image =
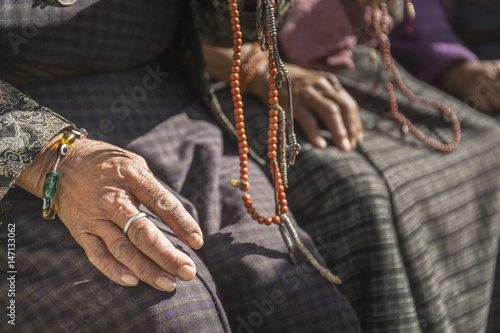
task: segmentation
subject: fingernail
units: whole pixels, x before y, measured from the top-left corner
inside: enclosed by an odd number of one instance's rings
[[[193,267],[188,265],[183,265],[177,272],[177,276],[183,280],[190,280],[195,277],[196,271]]]
[[[156,284],[159,288],[168,292],[172,292],[176,287],[176,283],[169,278],[165,276],[161,276],[157,278],[156,283]]]
[[[341,148],[346,151],[350,151],[352,148],[350,141],[346,138],[344,138],[341,142],[341,146],[342,146]]]
[[[127,273],[121,276],[121,282],[129,286],[135,286],[138,284],[139,280],[137,277]]]
[[[318,137],[318,138],[317,142],[320,148],[326,148],[327,146],[327,141],[322,137]]]
[[[204,242],[203,241],[202,237],[197,233],[192,233],[186,240],[187,244],[193,248],[196,249],[198,249],[202,247]]]

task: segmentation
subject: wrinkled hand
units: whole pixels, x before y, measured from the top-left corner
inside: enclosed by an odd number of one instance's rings
[[[324,125],[332,135],[333,144],[345,151],[349,151],[357,147],[357,143],[363,140],[363,133],[358,104],[342,86],[334,74],[328,72],[306,69],[287,62],[286,67],[292,80],[294,113],[295,121],[312,144],[320,148],[324,148],[328,145],[326,141],[320,134],[320,124]],[[267,71],[260,71],[266,74],[259,74],[250,87],[250,93],[260,97],[265,104],[268,100]],[[285,105],[284,101],[287,95],[286,84],[279,92],[283,107]]]
[[[500,60],[492,60],[490,61],[480,61],[476,62],[468,61],[455,65],[450,68],[443,73],[440,78],[441,85],[444,90],[461,98],[468,104],[485,113],[491,114],[495,111],[500,111]]]
[[[146,217],[138,219],[128,230],[128,237],[123,234],[122,229],[127,221],[139,212],[138,208],[141,203],[158,216],[170,227],[183,242],[198,250],[203,244],[202,233],[198,225],[175,197],[156,181],[143,158],[135,154],[103,142],[91,140],[77,140],[69,149],[68,154],[62,158],[58,171],[60,178],[57,191],[53,199],[59,216],[77,242],[83,247],[91,263],[109,278],[120,285],[133,286],[141,280],[160,290],[171,291],[175,289],[176,277],[186,281],[195,277],[195,264],[187,255],[175,248],[159,229]],[[55,149],[50,149],[60,140],[61,134],[54,138],[21,175],[15,184],[40,197],[45,180],[45,175],[53,165],[56,159]]]
[[[296,122],[305,134],[308,140],[317,147],[324,148],[327,144],[324,138],[320,136],[320,127],[319,123],[322,122],[331,133],[333,144],[345,151],[349,151],[356,148],[358,141],[362,141],[363,136],[362,131],[362,126],[357,103],[343,87],[334,74],[326,72],[305,69],[295,65],[287,64],[287,68],[292,79],[293,85],[293,98],[295,117]]]

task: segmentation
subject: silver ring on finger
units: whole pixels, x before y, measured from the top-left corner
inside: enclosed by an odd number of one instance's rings
[[[142,212],[139,212],[139,213],[135,215],[128,220],[123,228],[123,234],[128,237],[127,233],[129,228],[135,221],[143,217],[147,217],[146,213]]]

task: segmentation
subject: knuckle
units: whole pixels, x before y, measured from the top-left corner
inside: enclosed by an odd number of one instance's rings
[[[109,247],[110,251],[118,261],[123,262],[127,262],[132,260],[134,256],[135,253],[134,248],[130,242],[125,238],[119,238],[112,242],[111,243]]]
[[[166,193],[161,193],[155,198],[152,206],[156,209],[158,209],[164,212],[170,216],[174,219],[180,218],[183,214],[184,210],[180,204],[173,195],[170,195]]]
[[[90,262],[95,266],[99,268],[101,267],[103,263],[106,256],[105,250],[101,247],[96,244],[92,244],[85,249],[86,254]]]
[[[133,243],[140,245],[138,246],[149,248],[153,242],[157,241],[156,237],[155,232],[149,222],[141,221],[136,221],[130,228],[128,234]]]
[[[172,247],[169,252],[168,255],[163,256],[161,260],[157,263],[163,268],[170,267],[180,267],[187,262],[184,260],[183,256],[180,254],[178,250]]]

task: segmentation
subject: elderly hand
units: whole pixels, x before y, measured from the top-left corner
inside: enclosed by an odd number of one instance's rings
[[[320,124],[324,125],[332,135],[333,144],[345,151],[351,151],[357,147],[357,143],[363,140],[362,124],[357,103],[343,87],[334,74],[327,72],[307,69],[287,62],[286,67],[292,80],[294,112],[295,121],[312,144],[320,148],[324,148],[328,145],[326,141],[320,134]],[[268,85],[264,81],[268,79],[265,71],[250,85],[250,92],[255,95],[260,96],[265,103],[268,99]],[[287,92],[285,84],[280,91],[280,100],[283,106]]]
[[[53,198],[58,215],[76,240],[84,249],[91,263],[110,279],[119,284],[126,286],[134,286],[141,280],[160,290],[171,291],[176,287],[176,277],[186,281],[195,277],[196,268],[194,263],[187,255],[175,248],[159,229],[146,217],[141,218],[132,224],[128,231],[128,237],[123,234],[122,230],[127,221],[139,212],[138,208],[141,203],[163,220],[184,243],[198,250],[203,244],[202,233],[198,225],[174,196],[156,181],[143,158],[135,154],[106,143],[89,139],[76,141],[69,149],[67,155],[63,157],[57,171],[61,175],[56,194]],[[54,147],[62,136],[58,134],[23,172],[15,183],[35,195],[41,197],[46,173],[52,168],[57,156]]]
[[[454,65],[444,72],[439,79],[443,90],[455,95],[463,99],[465,103],[485,113],[491,114],[496,111],[500,111],[500,60],[492,60],[488,61],[479,61],[477,62],[467,61]]]

